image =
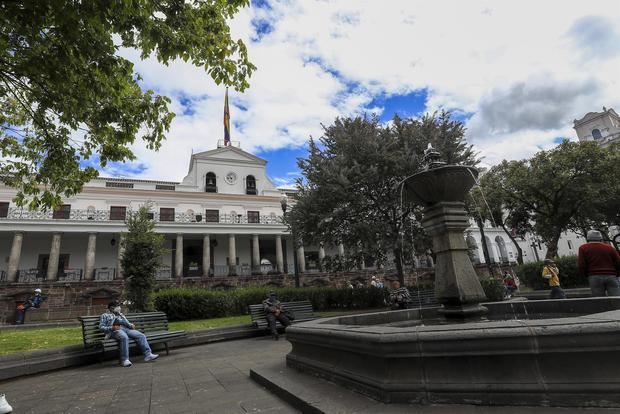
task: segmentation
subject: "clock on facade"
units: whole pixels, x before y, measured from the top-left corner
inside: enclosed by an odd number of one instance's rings
[[[235,173],[233,172],[229,172],[225,177],[225,181],[229,184],[231,185],[235,183],[237,179],[237,177]]]

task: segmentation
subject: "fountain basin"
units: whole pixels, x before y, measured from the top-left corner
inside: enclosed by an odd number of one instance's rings
[[[478,404],[483,405],[542,405],[596,407],[620,407],[620,309],[620,297],[518,302],[485,303],[490,319],[509,316],[520,318],[527,315],[541,319],[520,319],[429,325],[423,325],[424,320],[437,315],[436,309],[419,310],[415,309],[332,318],[303,323],[287,328],[287,338],[292,344],[292,350],[287,356],[287,366],[321,376],[384,402]],[[399,328],[398,323],[419,319],[422,325]],[[559,315],[563,318],[545,318]]]
[[[421,172],[410,177],[404,182],[403,199],[427,206],[441,202],[462,202],[469,191],[473,186],[478,175],[478,170],[472,166],[450,165],[440,167]]]

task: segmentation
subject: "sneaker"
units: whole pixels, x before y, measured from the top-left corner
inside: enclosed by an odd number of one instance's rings
[[[132,364],[130,360],[124,360],[121,364],[122,367],[128,367],[132,366]]]
[[[154,354],[152,353],[148,355],[144,358],[145,363],[146,362],[152,361],[158,358],[159,356],[158,354]]]
[[[0,394],[0,414],[4,414],[11,413],[13,409],[12,408],[12,407],[7,401],[4,394]]]

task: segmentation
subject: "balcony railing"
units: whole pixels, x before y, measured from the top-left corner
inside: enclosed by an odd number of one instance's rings
[[[93,210],[73,209],[65,213],[64,218],[54,218],[54,211],[31,211],[26,209],[16,208],[10,208],[6,217],[0,217],[0,220],[51,221],[73,221],[116,222],[124,220],[116,211],[111,218],[109,210]],[[261,215],[259,218],[253,217],[248,222],[247,214],[219,214],[218,221],[213,220],[213,215],[210,215],[210,220],[206,222],[206,218],[204,214],[175,213],[174,215],[167,213],[161,215],[157,212],[152,212],[152,218],[155,222],[174,223],[179,223],[206,224],[210,225],[217,224],[250,224],[273,225],[283,224],[282,216],[274,215]]]

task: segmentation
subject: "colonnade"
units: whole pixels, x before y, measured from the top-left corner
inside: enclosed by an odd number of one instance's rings
[[[19,267],[23,244],[24,232],[14,232],[8,263],[7,276],[7,282],[17,282]],[[46,277],[48,281],[58,281],[58,269],[62,240],[62,232],[53,232]],[[83,280],[93,280],[95,276],[95,266],[97,239],[98,232],[89,232],[84,263]],[[174,277],[183,277],[183,251],[184,233],[176,233],[176,241]],[[281,235],[275,234],[276,269],[280,273],[284,273],[283,240]],[[211,269],[211,240],[209,234],[203,234],[203,254],[202,269]],[[235,234],[228,234],[228,267],[236,266],[237,251]],[[260,234],[252,234],[252,255],[251,259],[253,267],[260,267]],[[305,253],[303,242],[296,249],[298,271],[303,274],[306,270]],[[121,260],[123,253],[123,234],[118,243],[116,265],[117,270],[116,278],[122,278],[122,269]],[[321,262],[324,258],[326,253],[321,243],[318,254]],[[338,248],[339,255],[344,255],[344,247],[341,243]]]

